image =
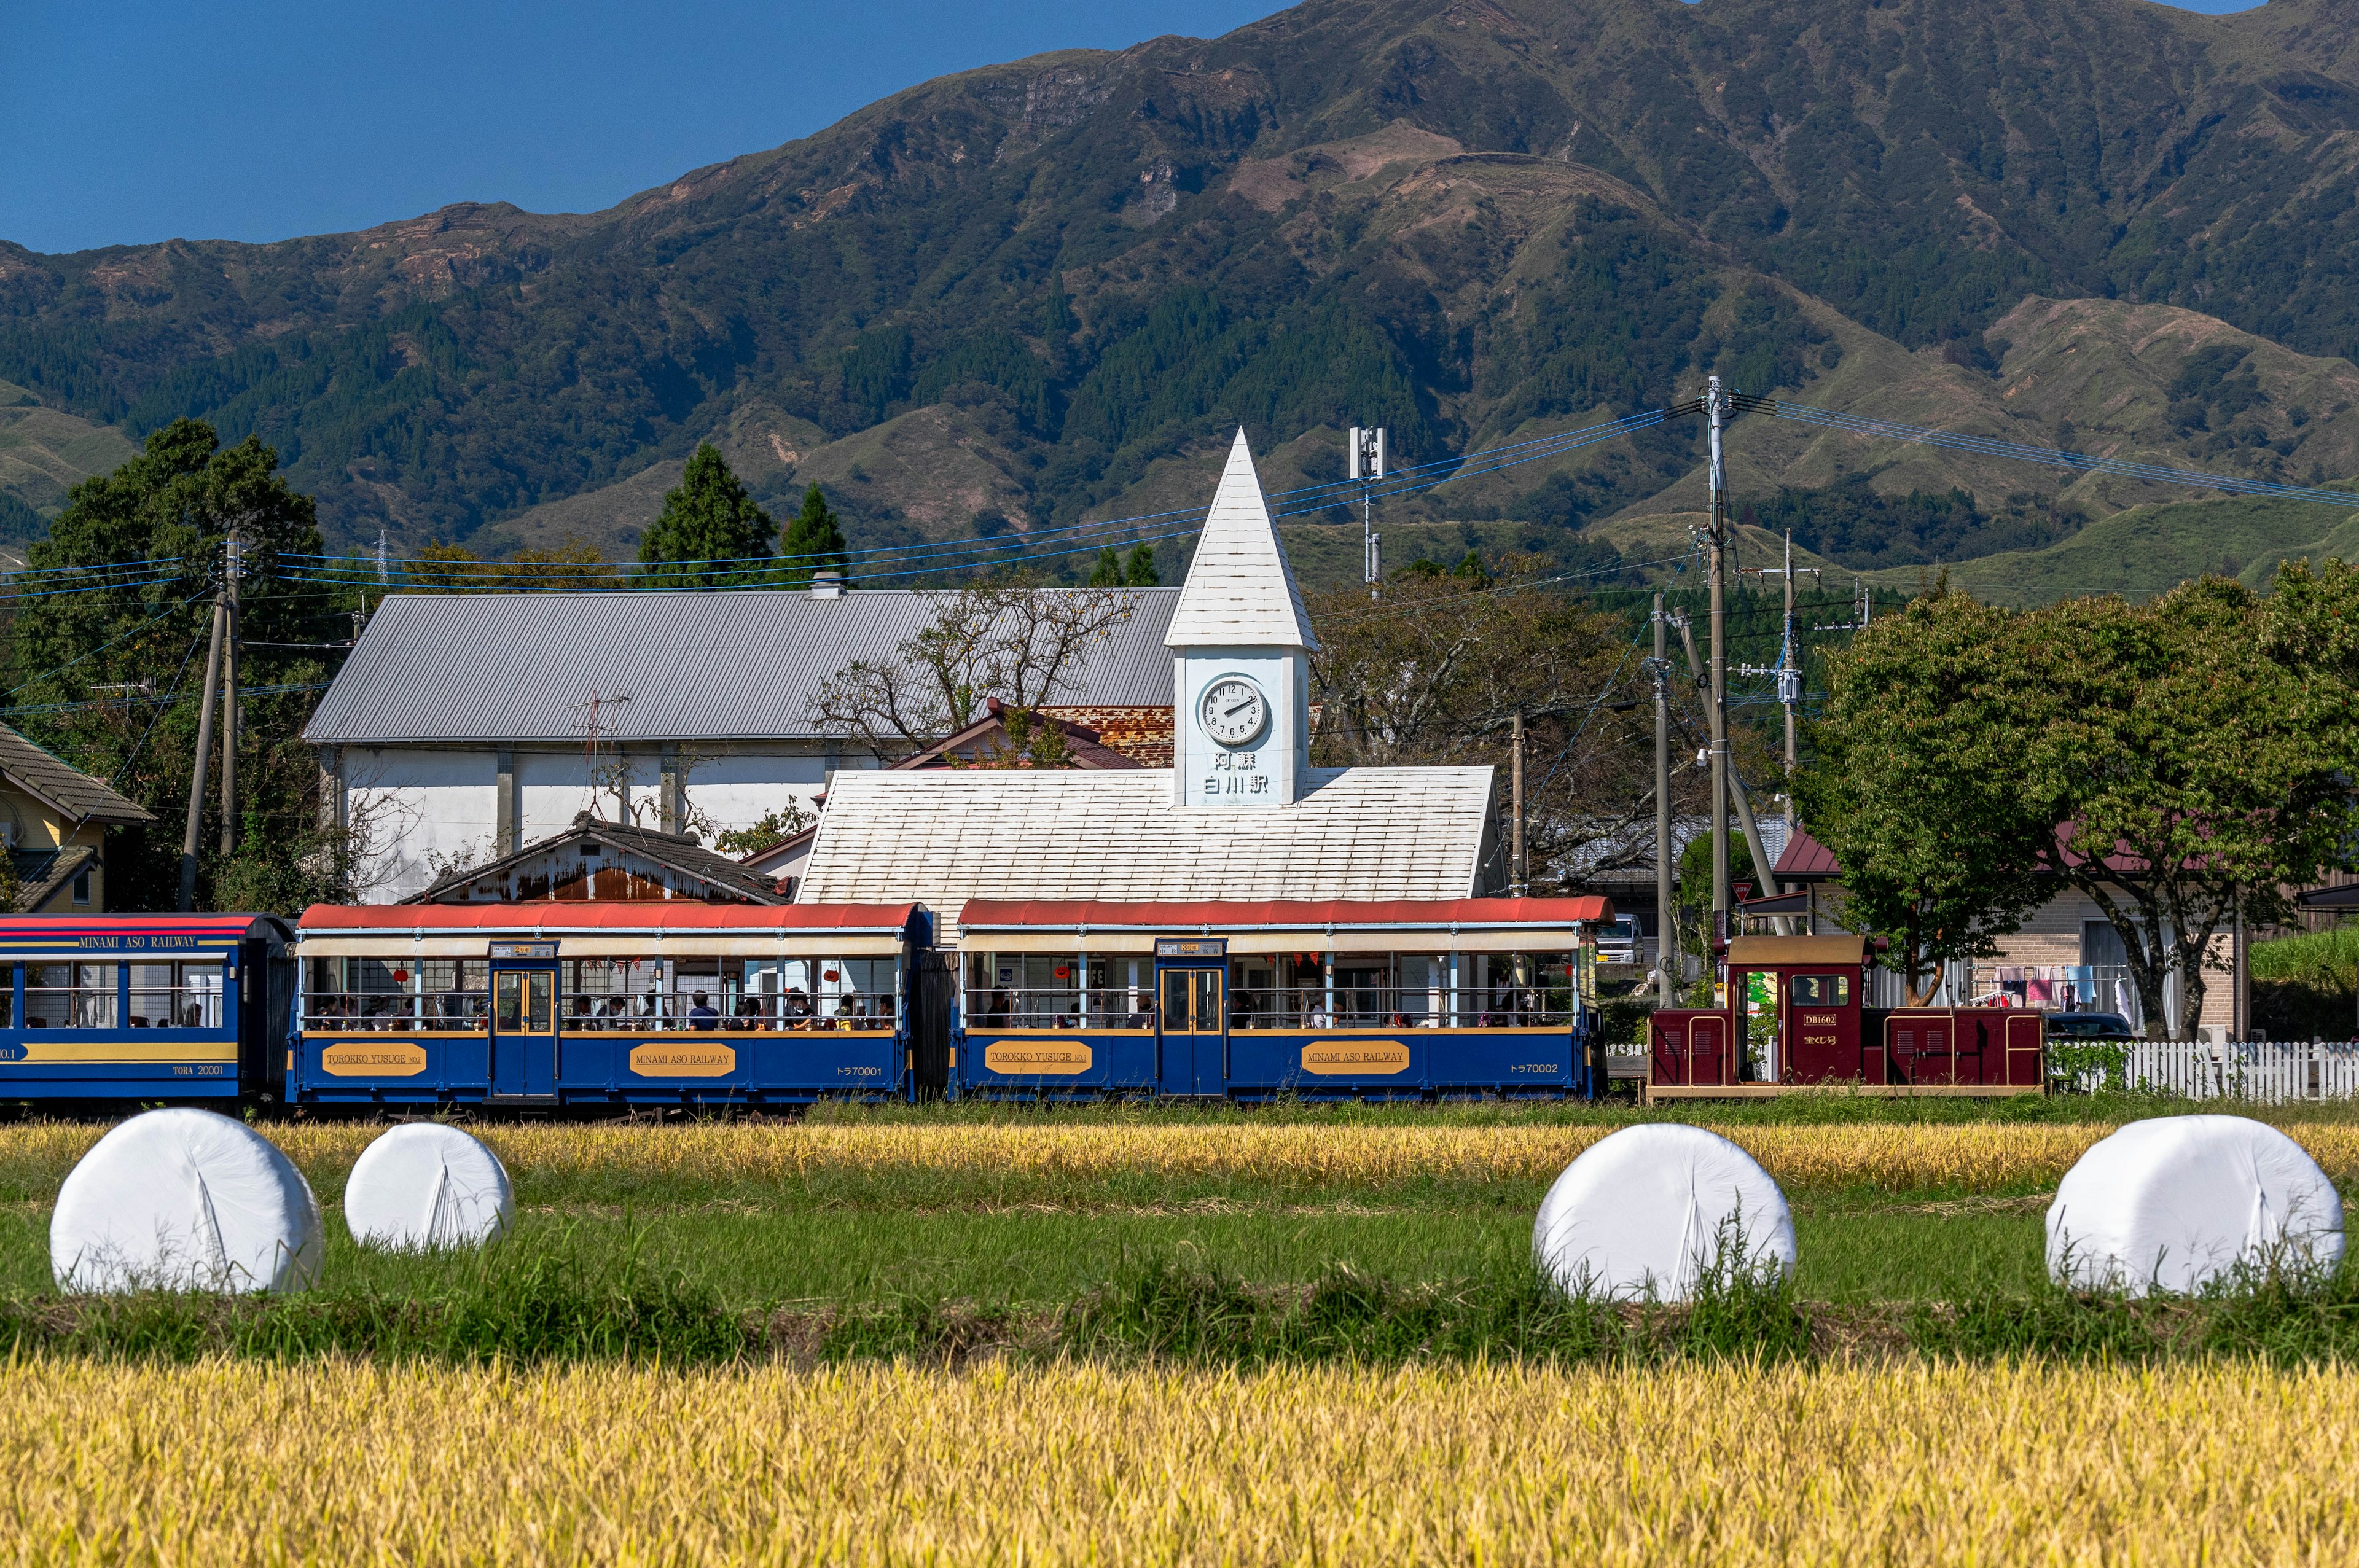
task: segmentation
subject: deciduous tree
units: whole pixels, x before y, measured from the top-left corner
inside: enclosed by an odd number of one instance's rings
[[[206,831],[199,895],[206,901],[254,884],[260,861],[295,860],[317,872],[307,884],[315,897],[332,892],[344,849],[319,827],[317,756],[299,733],[321,686],[332,675],[351,625],[310,581],[321,546],[311,498],[292,490],[278,470],[277,454],[253,437],[223,449],[211,427],[184,418],[154,431],[133,460],[73,487],[66,509],[27,555],[36,572],[71,572],[79,590],[28,600],[10,627],[11,699],[18,727],[70,762],[116,786],[158,816],[158,824],[118,831],[109,845],[109,902],[118,908],[171,908],[178,892],[179,833],[195,746],[204,639],[231,531],[243,542],[241,687],[262,687],[241,702],[238,750],[241,809],[245,820],[235,863],[219,864]]]
[[[2354,718],[2349,677],[2322,651],[2348,632],[2319,622],[2320,599],[2348,600],[2348,577],[2337,572],[2332,592],[2275,610],[2234,580],[2210,579],[2188,584],[2141,607],[2113,598],[2073,600],[2026,617],[2021,703],[2038,721],[2021,764],[2027,804],[2061,828],[2043,844],[2038,863],[2053,878],[2087,894],[2120,933],[2152,1035],[2163,1031],[2167,978],[2179,979],[2178,1035],[2192,1039],[2212,975],[2226,968],[2212,946],[2237,917],[2267,922],[2284,914],[2283,887],[2312,881],[2348,855],[2353,824]]]
[[[1953,591],[1919,597],[1901,613],[1877,621],[1829,659],[1829,690],[1822,717],[1810,731],[1817,762],[1797,780],[1798,803],[1810,833],[1834,854],[1843,872],[1840,918],[1850,930],[1886,939],[1913,1005],[1922,1003],[1938,986],[1944,963],[1994,955],[1997,938],[2016,930],[2054,889],[2038,873],[2040,850],[2053,840],[2054,818],[2026,795],[2020,773],[2032,719],[2021,707],[2027,674],[2017,617]]]
[[[929,593],[936,620],[883,660],[854,662],[824,682],[811,701],[813,717],[835,732],[856,738],[882,758],[921,749],[973,723],[995,697],[1013,714],[1028,715],[1057,695],[1075,694],[1091,655],[1136,610],[1136,596],[1118,589],[1045,589],[1029,577],[1011,579]]]

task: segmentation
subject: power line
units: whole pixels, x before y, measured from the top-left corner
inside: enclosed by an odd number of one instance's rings
[[[1740,411],[1760,410],[1777,417],[1863,435],[2015,460],[2090,474],[2108,474],[2150,481],[2219,490],[2237,494],[2331,504],[2348,510],[2359,510],[2359,493],[2317,486],[2290,486],[2276,482],[2136,462],[1821,409],[1784,399],[1739,393],[1734,396]]]

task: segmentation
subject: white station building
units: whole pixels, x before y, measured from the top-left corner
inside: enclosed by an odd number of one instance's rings
[[[845,773],[833,780],[797,894],[797,903],[926,903],[948,937],[969,898],[1153,902],[1300,899],[1424,900],[1484,896],[1500,881],[1493,767],[1311,767],[1309,658],[1318,643],[1240,429],[1164,636],[1176,708],[1173,767],[1098,771],[964,770]]]

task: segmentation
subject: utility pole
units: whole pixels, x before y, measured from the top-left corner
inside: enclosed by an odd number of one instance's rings
[[[1740,666],[1740,673],[1749,676],[1770,675],[1776,678],[1777,698],[1784,711],[1785,818],[1790,829],[1798,820],[1791,783],[1797,767],[1798,713],[1802,677],[1796,638],[1796,579],[1804,572],[1819,579],[1819,568],[1797,568],[1792,563],[1792,543],[1790,531],[1786,535],[1783,565],[1779,568],[1750,568],[1761,576],[1777,575],[1783,579],[1784,597],[1783,633],[1778,664],[1772,667]]]
[[[182,913],[193,912],[201,820],[201,810],[212,736],[214,703],[221,669],[226,605],[218,592],[212,612],[210,647],[201,701],[201,716],[184,833],[178,908]]]
[[[1511,791],[1512,807],[1511,889],[1514,896],[1522,897],[1527,894],[1527,870],[1526,851],[1526,820],[1524,793],[1524,715],[1520,709],[1512,715],[1511,741]]]
[[[1669,794],[1669,665],[1664,594],[1654,594],[1653,619],[1654,645],[1651,665],[1655,708],[1655,763],[1658,944],[1657,971],[1658,1005],[1669,1008],[1675,1001],[1669,965],[1684,960],[1674,947],[1672,815]]]
[[[1784,769],[1786,786],[1786,818],[1790,831],[1798,819],[1793,790],[1793,779],[1797,764],[1797,712],[1802,680],[1795,643],[1795,621],[1796,571],[1792,559],[1792,540],[1789,527],[1785,535],[1783,563],[1784,609],[1779,672],[1777,687],[1784,719]]]
[[[1707,378],[1706,407],[1709,431],[1709,721],[1711,778],[1709,820],[1712,839],[1712,919],[1714,944],[1727,932],[1731,903],[1726,719],[1725,607],[1725,484],[1723,454],[1723,395],[1718,375]]]
[[[1349,477],[1363,485],[1364,518],[1364,579],[1372,600],[1378,598],[1380,590],[1380,536],[1373,528],[1372,485],[1384,478],[1386,468],[1386,430],[1382,427],[1354,427],[1349,433]]]
[[[242,572],[242,540],[234,523],[226,543],[226,569],[223,590],[223,622],[222,703],[223,714],[222,801],[221,852],[225,859],[234,850],[236,824],[236,755],[240,721],[239,694],[240,579]]]

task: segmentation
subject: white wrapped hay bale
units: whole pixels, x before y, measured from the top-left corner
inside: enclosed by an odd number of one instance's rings
[[[146,1112],[114,1128],[86,1154],[62,1184],[52,1219],[50,1239],[53,1277],[61,1291],[108,1293],[159,1289],[238,1293],[306,1289],[316,1278],[323,1248],[321,1213],[304,1176],[279,1150],[244,1124],[206,1109],[173,1108]]]
[[[2130,1123],[2092,1147],[2066,1174],[2047,1214],[2047,1260],[2051,1278],[2071,1288],[2190,1293],[2241,1270],[2321,1278],[2339,1265],[2344,1248],[2342,1202],[2331,1180],[2297,1142],[2273,1127],[2238,1117],[2198,1114]]]
[[[1534,1230],[1535,1261],[1561,1288],[1571,1293],[1622,1299],[1647,1296],[1669,1302],[1691,1300],[1700,1280],[1712,1271],[1772,1279],[1789,1273],[1798,1257],[1790,1209],[1777,1182],[1743,1149],[1714,1133],[1686,1125],[1654,1124],[1615,1131],[1576,1158],[1557,1179],[1540,1206]]]
[[[373,1141],[357,1161],[347,1182],[343,1205],[346,1221],[355,1239],[366,1246],[399,1251],[480,1246],[502,1233],[514,1219],[512,1184],[501,1162],[484,1143],[452,1126],[420,1122],[397,1127]]]

